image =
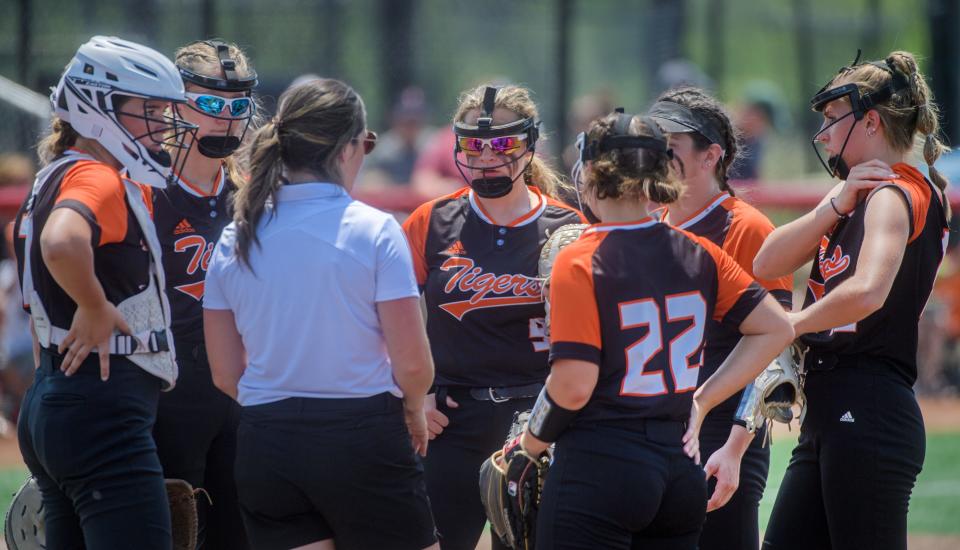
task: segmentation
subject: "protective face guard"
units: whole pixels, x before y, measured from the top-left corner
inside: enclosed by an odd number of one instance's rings
[[[475,126],[456,121],[453,126],[454,133],[458,139],[453,152],[455,164],[462,177],[479,196],[486,198],[497,198],[508,194],[517,178],[521,176],[534,160],[532,154],[526,166],[513,179],[506,176],[487,177],[485,172],[514,164],[527,154],[535,152],[535,144],[539,137],[539,122],[532,118],[526,118],[498,126],[492,126],[492,118],[495,107],[495,99],[498,88],[486,87],[481,113]],[[462,150],[459,144],[459,138],[478,138],[485,139],[518,135],[526,135],[526,147],[521,154],[500,164],[480,168],[461,162],[458,155]],[[474,170],[481,170],[483,177],[470,180],[463,169]]]
[[[813,137],[811,142],[818,159],[830,176],[845,179],[849,176],[849,168],[843,158],[843,154],[855,126],[869,110],[891,99],[896,92],[909,87],[909,78],[894,67],[890,58],[882,62],[866,62],[891,74],[891,80],[886,86],[871,93],[862,94],[858,84],[850,83],[827,89],[837,77],[833,78],[818,91],[810,101],[811,107],[815,112],[822,112],[828,104],[839,99],[847,98],[851,107],[851,111],[818,131]],[[850,127],[839,153],[825,160],[817,145],[817,140],[819,136],[833,126],[852,115],[856,121]],[[861,52],[858,48],[857,56],[852,64],[841,68],[838,72],[838,76],[853,70],[858,64]]]
[[[582,184],[581,178],[583,169],[586,163],[595,159],[605,152],[618,149],[646,149],[665,154],[672,160],[674,152],[668,147],[666,139],[653,117],[645,116],[640,118],[652,131],[654,136],[637,136],[629,135],[629,125],[635,115],[624,113],[624,108],[617,108],[618,119],[614,125],[614,133],[599,140],[588,141],[587,132],[581,132],[576,139],[576,145],[578,152],[578,158],[571,171],[571,178],[574,184],[579,208],[582,212],[581,188]]]
[[[216,50],[220,66],[226,78],[222,79],[198,74],[184,67],[177,65],[183,81],[211,90],[231,92],[245,92],[246,96],[251,98],[250,107],[245,115],[240,117],[215,115],[198,108],[188,102],[189,107],[204,116],[229,122],[226,131],[223,135],[212,135],[200,137],[197,141],[199,153],[209,158],[225,158],[237,150],[242,142],[256,112],[256,105],[252,98],[252,89],[258,85],[258,78],[255,72],[245,77],[239,77],[236,71],[236,61],[229,56],[229,45],[219,40],[203,41]],[[243,124],[243,128],[238,137],[234,131],[234,124]]]

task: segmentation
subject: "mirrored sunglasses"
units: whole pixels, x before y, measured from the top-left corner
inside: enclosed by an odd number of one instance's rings
[[[233,118],[244,118],[250,116],[255,108],[251,98],[247,97],[227,98],[211,94],[203,94],[186,92],[185,96],[189,99],[196,109],[205,114],[213,116],[219,116],[225,109],[229,109],[227,115]]]
[[[523,148],[527,137],[526,135],[514,135],[512,136],[507,136],[488,138],[464,137],[458,137],[458,143],[461,150],[468,156],[481,156],[484,146],[489,147],[493,152],[506,155],[512,154]]]

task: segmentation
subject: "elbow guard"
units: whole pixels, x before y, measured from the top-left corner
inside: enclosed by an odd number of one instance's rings
[[[545,386],[541,391],[531,413],[528,425],[531,434],[541,441],[548,443],[555,442],[580,411],[567,409],[559,406],[550,396]]]

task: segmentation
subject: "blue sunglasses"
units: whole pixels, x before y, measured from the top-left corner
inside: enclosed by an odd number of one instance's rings
[[[217,95],[193,93],[187,92],[185,95],[199,111],[205,114],[216,117],[220,115],[229,104],[229,118],[246,118],[253,115],[254,105],[250,97],[226,98]]]

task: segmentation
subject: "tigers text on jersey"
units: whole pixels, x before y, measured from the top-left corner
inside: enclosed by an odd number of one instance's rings
[[[204,292],[204,281],[210,257],[224,227],[232,221],[232,198],[236,188],[222,169],[211,193],[205,193],[181,177],[164,189],[155,191],[154,208],[154,220],[163,253],[162,257],[166,276],[168,297],[171,305],[172,331],[177,342],[203,343],[202,300]]]
[[[574,425],[617,425],[630,429],[640,417],[684,421],[689,416],[693,392],[698,386],[705,330],[711,318],[735,329],[768,294],[735,261],[709,241],[650,218],[627,224],[597,224],[587,229],[580,239],[559,252],[551,280],[551,360],[576,359],[600,365],[599,378],[591,399],[574,420]]]
[[[548,373],[547,354],[549,346],[544,337],[544,310],[537,273],[540,250],[552,231],[563,225],[584,222],[578,211],[540,193],[536,188],[528,187],[537,198],[530,212],[506,225],[495,225],[469,187],[422,205],[403,224],[411,246],[417,279],[427,304],[427,330],[435,363],[437,384],[470,387],[499,387],[542,382]]]
[[[753,278],[754,276],[752,267],[754,259],[767,236],[773,231],[774,226],[763,214],[742,200],[723,192],[714,197],[705,207],[684,221],[677,223],[676,227],[705,238],[719,247]],[[715,372],[740,340],[741,335],[737,328],[710,319],[706,331],[703,367],[700,374],[701,384]],[[756,280],[765,288],[783,305],[788,308],[792,307],[792,276],[770,280]],[[743,394],[742,389],[709,412],[706,422],[716,421],[726,426],[734,416]],[[664,209],[662,219],[666,219],[668,209]]]
[[[884,305],[874,313],[853,324],[818,333],[803,335],[802,340],[812,348],[805,363],[809,369],[831,368],[843,356],[863,355],[885,360],[912,386],[917,376],[916,358],[918,339],[918,320],[931,292],[937,271],[944,254],[947,226],[942,194],[914,167],[900,163],[893,166],[893,170],[899,177],[894,183],[880,186],[871,192],[871,196],[881,189],[892,188],[901,193],[906,201],[910,219],[910,234],[899,269]],[[831,232],[822,238],[807,284],[804,308],[827,295],[855,272],[864,235],[867,198],[847,218],[840,220]]]
[[[94,272],[103,289],[108,301],[115,305],[147,288],[150,276],[150,253],[145,241],[143,231],[126,202],[126,191],[120,175],[115,168],[85,156],[54,172],[36,197],[33,207],[33,238],[31,250],[24,250],[26,234],[21,234],[22,217],[18,216],[15,231],[15,247],[21,284],[24,280],[25,254],[30,254],[33,283],[53,327],[70,328],[77,308],[76,303],[53,278],[42,258],[40,238],[48,218],[56,209],[67,208],[77,213],[89,224],[92,234],[93,264]],[[150,188],[143,186],[147,207],[151,207]],[[72,148],[65,155],[79,157],[83,152]]]

